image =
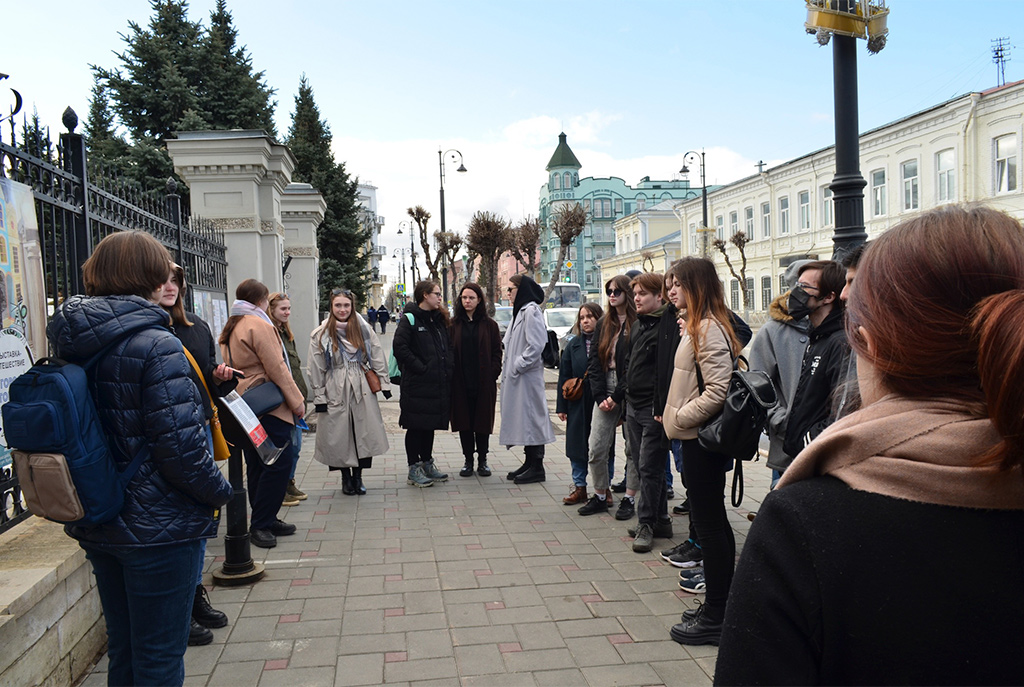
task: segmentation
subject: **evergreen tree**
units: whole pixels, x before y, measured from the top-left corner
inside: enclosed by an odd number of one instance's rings
[[[232,22],[232,15],[227,9],[225,0],[217,0],[216,9],[210,14],[210,26],[202,45],[207,78],[201,84],[200,99],[208,116],[209,128],[218,129],[259,128],[276,137],[273,115],[277,103],[271,99],[275,91],[265,83],[263,71],[253,73],[251,57],[244,46],[236,48],[237,32]]]
[[[90,159],[102,161],[115,170],[122,172],[126,171],[128,164],[129,147],[122,137],[116,134],[116,125],[114,116],[110,109],[105,85],[98,75],[94,75],[94,83],[90,100],[89,114],[83,128]]]
[[[368,256],[364,249],[371,232],[359,223],[358,180],[349,176],[343,163],[336,163],[331,149],[332,135],[326,122],[322,120],[309,82],[303,74],[300,81],[287,142],[296,160],[296,166],[293,175],[294,180],[309,183],[324,196],[326,203],[325,219],[316,232],[320,256],[319,280],[322,310],[329,308],[331,289],[342,287],[352,290],[361,303],[365,303]]]
[[[43,127],[36,108],[34,106],[31,118],[23,121],[20,148],[31,155],[50,162],[54,162],[53,149],[48,127]]]

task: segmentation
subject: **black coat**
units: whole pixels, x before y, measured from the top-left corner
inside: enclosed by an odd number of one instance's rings
[[[560,361],[558,383],[556,390],[556,412],[567,414],[565,454],[570,459],[585,460],[589,458],[589,450],[588,445],[594,407],[594,400],[588,378],[584,383],[582,396],[577,401],[567,401],[562,395],[562,386],[569,378],[582,377],[587,373],[588,360],[584,338],[579,334],[569,341],[562,354]],[[596,339],[592,339],[592,349],[597,346]]]
[[[844,381],[849,350],[844,328],[844,311],[832,310],[819,326],[808,331],[809,341],[804,353],[800,376],[788,417],[783,449],[787,456],[795,456],[830,424],[832,418],[830,400],[833,390]]]
[[[481,317],[476,324],[477,389],[472,394],[466,387],[462,371],[463,357],[462,345],[463,329],[467,324],[460,320],[452,321],[450,341],[454,364],[452,378],[451,403],[451,430],[456,431],[470,431],[489,434],[493,432],[497,394],[497,380],[500,376],[502,367],[502,356],[501,337],[494,319]]]
[[[237,380],[233,379],[221,383],[212,374],[217,365],[215,342],[208,324],[194,313],[186,313],[186,317],[194,326],[172,326],[172,331],[197,362],[211,393],[216,397],[222,397],[234,390],[237,385]],[[190,376],[197,387],[201,396],[205,419],[208,421],[212,419],[213,411],[211,400],[206,390],[190,365]]]
[[[94,397],[100,421],[111,442],[118,469],[124,469],[143,449],[150,452],[128,485],[123,510],[114,520],[92,527],[66,526],[67,533],[76,539],[103,544],[134,546],[166,544],[215,536],[214,508],[226,504],[233,491],[209,453],[198,389],[189,376],[190,365],[177,338],[168,330],[169,316],[161,307],[136,296],[71,297],[58,308],[46,330],[56,356],[80,365],[136,325],[147,324],[151,326],[116,343],[93,369],[89,379],[95,383]]]
[[[447,328],[442,314],[438,311],[425,311],[415,304],[409,303],[403,312],[414,314],[415,325],[410,324],[407,316],[400,317],[393,341],[393,351],[402,374],[400,393],[400,425],[405,429],[428,430],[448,429],[450,419],[451,397],[451,382],[453,371],[453,360]]]
[[[599,352],[599,344],[602,328],[607,320],[608,315],[604,315],[597,323],[594,333],[594,339],[588,360],[589,380],[595,404],[599,404],[609,397],[607,390],[607,371],[601,363]],[[617,378],[616,386],[610,397],[618,404],[624,401],[626,382],[625,373],[629,336],[624,331],[620,331],[615,350],[615,358]]]

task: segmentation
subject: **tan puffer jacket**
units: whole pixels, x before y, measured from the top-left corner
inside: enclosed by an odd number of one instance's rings
[[[705,387],[704,393],[700,393],[696,371],[696,361],[693,342],[689,334],[684,331],[675,355],[674,366],[663,419],[666,435],[672,439],[695,439],[700,425],[720,411],[724,405],[733,367],[729,340],[722,326],[714,319],[705,319],[699,322],[702,342],[699,361]]]

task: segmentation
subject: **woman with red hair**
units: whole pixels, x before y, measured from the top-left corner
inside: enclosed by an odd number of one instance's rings
[[[1017,219],[985,207],[944,206],[901,223],[874,240],[863,255],[849,296],[847,334],[856,355],[862,409],[837,421],[800,453],[758,512],[736,571],[718,654],[715,684],[1019,684],[1024,674],[1024,593],[1024,250],[1024,230]],[[942,603],[953,589],[956,603]]]

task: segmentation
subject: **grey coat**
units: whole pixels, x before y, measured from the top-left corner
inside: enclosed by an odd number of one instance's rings
[[[551,422],[545,392],[543,362],[540,358],[547,341],[547,333],[540,307],[537,303],[530,302],[524,305],[507,331],[504,339],[505,353],[500,396],[501,420],[499,443],[506,446],[532,446],[555,443],[555,436]]]
[[[789,291],[772,301],[769,310],[771,318],[760,330],[751,345],[749,359],[750,369],[764,371],[770,376],[778,394],[778,403],[768,414],[767,432],[770,440],[768,467],[783,471],[794,458],[785,454],[783,446],[789,416],[800,377],[804,353],[809,341],[808,320],[794,321],[786,308]]]
[[[314,459],[326,465],[336,467],[359,467],[358,459],[384,454],[390,449],[376,395],[371,393],[364,374],[366,364],[379,376],[382,390],[390,390],[390,380],[387,370],[387,365],[379,339],[362,317],[356,315],[361,327],[365,345],[360,354],[360,364],[346,362],[343,353],[328,349],[331,345],[330,338],[325,335],[327,320],[312,332],[309,350],[309,372],[315,404],[327,404],[327,412],[318,414]],[[370,355],[369,363],[365,360],[367,349]]]

